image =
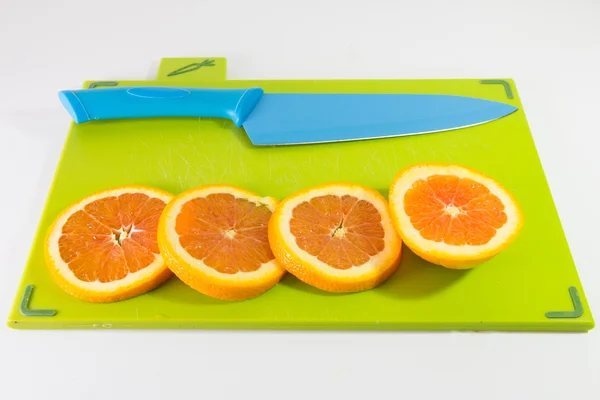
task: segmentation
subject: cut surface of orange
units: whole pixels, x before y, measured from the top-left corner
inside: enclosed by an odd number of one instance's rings
[[[323,290],[333,292],[356,292],[370,289],[380,284],[392,275],[398,266],[401,254],[401,241],[392,224],[387,203],[381,194],[371,188],[349,183],[332,183],[312,187],[294,194],[282,201],[275,211],[269,225],[269,239],[275,256],[288,271],[306,283]]]
[[[389,201],[394,223],[404,242],[413,252],[426,260],[446,267],[460,269],[471,268],[493,257],[514,241],[523,227],[523,216],[517,201],[511,193],[492,178],[472,169],[460,165],[444,164],[417,164],[404,169],[397,174],[390,188]]]
[[[169,268],[185,283],[205,295],[226,300],[244,300],[258,296],[278,283],[285,273],[285,269],[276,261],[268,243],[268,222],[278,201],[269,197],[261,197],[244,189],[227,185],[207,185],[188,190],[179,195],[166,207],[159,224],[159,246]]]
[[[141,294],[157,287],[172,275],[164,263],[157,244],[157,231],[159,218],[164,208],[173,196],[166,192],[153,188],[142,186],[123,186],[102,191],[92,194],[66,208],[55,220],[49,229],[46,239],[45,253],[46,263],[50,273],[60,287],[68,293],[83,300],[95,302],[108,302],[122,300]]]

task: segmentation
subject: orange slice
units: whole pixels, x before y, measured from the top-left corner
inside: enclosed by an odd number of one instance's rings
[[[159,246],[169,268],[185,283],[203,294],[225,300],[242,300],[255,297],[266,291],[279,282],[285,272],[275,259],[268,243],[267,226],[273,210],[277,204],[277,200],[268,197],[264,198],[243,189],[226,185],[208,185],[191,189],[179,195],[166,207],[159,224]]]
[[[306,283],[326,291],[335,292],[355,292],[370,289],[385,281],[398,268],[401,252],[401,241],[393,227],[389,213],[387,202],[377,191],[367,187],[346,183],[332,183],[309,188],[288,197],[277,207],[269,224],[269,239],[276,258],[288,271]]]
[[[462,269],[471,268],[493,257],[515,240],[523,225],[522,213],[513,195],[493,179],[479,172],[463,166],[446,164],[417,164],[409,167],[399,172],[391,185],[389,200],[394,223],[404,242],[416,254],[426,260],[449,268]]]
[[[153,289],[168,279],[172,274],[165,265],[159,251],[157,243],[157,228],[160,215],[166,204],[174,196],[161,190],[142,186],[124,186],[98,192],[90,195],[66,208],[55,220],[49,229],[46,240],[45,253],[46,263],[50,273],[61,288],[75,297],[91,302],[108,302],[126,299],[143,293]]]

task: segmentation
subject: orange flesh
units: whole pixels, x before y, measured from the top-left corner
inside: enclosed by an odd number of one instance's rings
[[[485,186],[473,180],[450,175],[433,175],[424,180],[417,180],[405,194],[404,199],[404,208],[413,225],[422,235],[426,239],[438,242],[444,242],[450,245],[485,245],[507,221],[507,216],[504,211],[504,206],[500,199],[489,191]]]
[[[303,250],[316,257],[321,261],[337,269],[346,269],[364,264],[372,257],[384,249],[384,231],[378,210],[369,202],[347,195],[341,196],[327,195],[314,198],[307,202],[302,202],[293,209],[290,224],[290,231],[296,239],[297,245]]]
[[[139,193],[127,193],[119,196],[107,197],[92,202],[70,216],[62,228],[62,234],[59,240],[59,249],[61,257],[78,279],[89,282],[99,281],[104,283],[122,279],[129,274],[140,270],[151,264],[159,252],[157,242],[157,232],[158,220],[165,205],[164,201]]]
[[[222,273],[231,274],[255,271],[274,258],[268,242],[268,223],[272,213],[265,205],[259,205],[242,198],[237,198],[230,194],[211,194],[206,197],[193,199],[184,204],[177,217],[175,229],[179,236],[179,241],[182,246],[191,256],[204,262],[204,264]]]

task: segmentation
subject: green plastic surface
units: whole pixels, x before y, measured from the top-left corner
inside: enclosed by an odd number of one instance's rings
[[[168,73],[204,59],[165,59],[159,73],[160,81],[118,81],[119,85],[157,85],[211,87],[262,87],[267,92],[437,93],[472,96],[509,103],[519,107],[518,112],[494,122],[463,129],[433,134],[365,141],[270,148],[253,147],[242,129],[236,129],[229,120],[187,118],[96,122],[71,126],[50,193],[8,323],[13,328],[50,329],[83,328],[194,328],[431,330],[518,330],[587,331],[595,325],[549,190],[514,82],[504,79],[512,88],[513,98],[509,100],[502,85],[482,84],[480,80],[418,80],[246,81],[204,80],[202,73],[216,67],[202,67],[169,80]],[[289,274],[274,288],[255,299],[239,302],[227,302],[204,296],[186,286],[174,277],[157,289],[133,299],[109,304],[91,304],[71,297],[54,284],[43,265],[43,237],[50,223],[64,207],[91,192],[123,184],[145,184],[176,193],[207,182],[239,185],[260,194],[281,198],[308,186],[331,181],[352,181],[379,189],[386,197],[390,182],[399,169],[416,162],[449,162],[463,164],[493,176],[515,194],[524,211],[525,227],[516,241],[496,258],[470,271],[456,271],[429,264],[405,249],[400,268],[386,283],[372,290],[353,294],[330,294],[308,286]],[[27,285],[36,286],[29,308],[57,310],[54,316],[24,316],[18,311]],[[546,312],[574,310],[569,287],[576,287],[583,311],[570,318],[547,318]],[[224,59],[211,73],[224,76]]]

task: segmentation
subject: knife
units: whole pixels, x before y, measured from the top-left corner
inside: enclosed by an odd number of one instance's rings
[[[438,132],[468,127],[493,121],[515,112],[517,108],[509,104],[471,97],[436,94],[324,94],[266,93],[260,88],[226,89],[204,88],[145,87],[121,87],[117,88],[70,90],[58,92],[61,102],[76,123],[100,120],[163,117],[205,117],[230,119],[238,127],[243,127],[254,145],[287,145],[371,139]]]

